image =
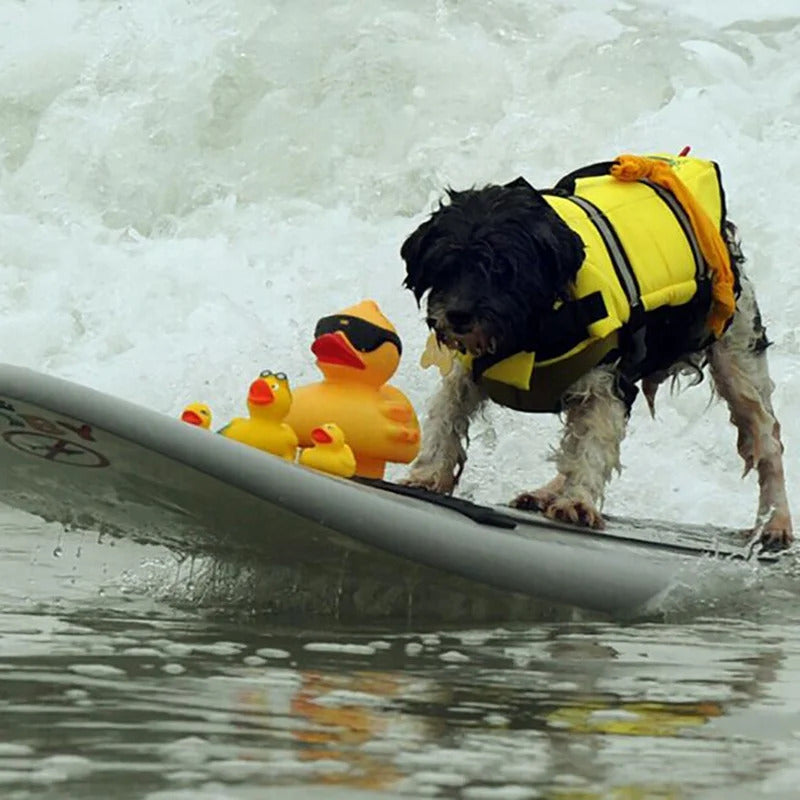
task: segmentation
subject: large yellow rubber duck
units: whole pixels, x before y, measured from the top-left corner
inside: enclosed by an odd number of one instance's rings
[[[333,421],[343,430],[346,440],[356,457],[356,474],[363,477],[383,478],[386,462],[409,463],[417,456],[420,440],[419,423],[412,405],[400,390],[386,383],[399,366],[402,346],[395,329],[373,300],[366,300],[336,314],[320,319],[317,324],[311,349],[316,357],[316,363],[324,377],[323,381],[294,389],[292,406],[285,421],[296,431],[302,448],[313,445],[312,430]]]
[[[249,418],[234,418],[226,426],[219,430],[219,434],[291,461],[295,460],[298,443],[298,439],[293,429],[284,420],[292,404],[292,395],[286,375],[280,372],[276,373],[267,370],[262,372],[250,385],[247,400]]]
[[[356,471],[356,460],[352,450],[345,441],[345,437],[341,428],[334,423],[327,423],[313,429],[310,434],[313,441],[313,446],[301,450],[299,457],[299,463],[304,466],[330,474],[348,478],[353,476]]]
[[[183,410],[180,419],[184,422],[205,429],[209,429],[212,422],[212,413],[210,407],[203,403],[193,403],[186,406]]]

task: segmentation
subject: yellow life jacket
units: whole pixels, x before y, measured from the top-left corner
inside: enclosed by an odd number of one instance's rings
[[[709,339],[722,334],[734,310],[733,280],[729,255],[720,233],[725,219],[725,200],[717,163],[690,157],[657,155],[646,158],[627,156],[570,173],[552,190],[542,193],[548,204],[583,241],[586,255],[572,286],[569,300],[557,303],[551,316],[554,322],[583,305],[578,335],[555,337],[559,341],[536,352],[520,352],[493,363],[467,355],[461,357],[492,398],[501,404],[527,411],[558,411],[564,390],[619,346],[620,336],[643,330],[649,311],[688,304],[697,294],[699,282],[711,287],[710,312],[705,324]]]

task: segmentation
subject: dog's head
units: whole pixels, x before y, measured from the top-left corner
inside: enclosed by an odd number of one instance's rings
[[[461,191],[447,190],[447,200],[402,244],[401,253],[408,271],[403,284],[413,292],[419,304],[426,294],[427,323],[442,344],[475,355],[512,353],[524,347],[538,314],[551,310],[556,300],[565,296],[583,260],[583,241],[557,216],[538,191],[526,184],[519,182],[509,186],[488,185],[484,188]]]

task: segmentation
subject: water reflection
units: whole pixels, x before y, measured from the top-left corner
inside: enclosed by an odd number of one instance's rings
[[[0,780],[19,798],[32,797],[45,786],[90,797],[106,797],[110,782],[136,777],[139,790],[115,787],[115,797],[159,796],[169,787],[201,792],[224,786],[222,797],[245,798],[253,788],[327,787],[350,791],[455,798],[683,798],[726,785],[736,797],[736,774],[756,783],[778,763],[793,772],[793,758],[782,761],[768,728],[749,725],[749,714],[780,713],[787,650],[797,649],[774,629],[740,622],[703,622],[683,627],[562,624],[529,628],[381,634],[360,630],[307,632],[173,615],[128,617],[85,610],[57,616],[10,614],[0,617],[3,647],[0,659],[0,705],[4,721],[0,760]],[[680,762],[680,772],[663,767]],[[795,714],[791,702],[781,711]]]

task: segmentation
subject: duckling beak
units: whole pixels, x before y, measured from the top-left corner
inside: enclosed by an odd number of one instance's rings
[[[344,334],[338,332],[324,334],[316,339],[311,346],[311,351],[321,363],[345,366],[362,370],[366,368],[365,364]]]
[[[267,405],[274,402],[275,397],[267,382],[257,378],[250,386],[248,396],[248,402],[258,405]]]
[[[329,444],[333,442],[333,437],[321,427],[317,427],[312,430],[310,435],[314,442],[321,444]]]
[[[196,412],[192,410],[184,410],[181,416],[181,420],[189,424],[197,426],[203,426],[203,420],[200,415]]]

